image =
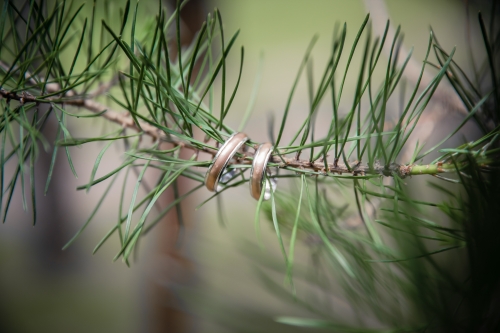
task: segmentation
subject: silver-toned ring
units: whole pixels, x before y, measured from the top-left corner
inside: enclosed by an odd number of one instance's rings
[[[215,192],[219,191],[218,184],[224,170],[231,159],[235,154],[242,146],[245,142],[249,140],[246,134],[241,132],[237,132],[230,136],[227,141],[223,144],[215,156],[213,160],[211,165],[208,170],[205,177],[205,185],[209,191]]]
[[[270,174],[267,170],[267,164],[271,155],[273,148],[272,144],[268,142],[260,145],[255,153],[251,169],[249,187],[250,185],[250,192],[252,197],[257,200],[260,198],[264,181],[264,176],[267,171],[269,175]],[[274,192],[277,182],[276,178],[268,178],[268,181],[265,182],[265,186],[264,200],[268,200],[271,196],[271,190]]]

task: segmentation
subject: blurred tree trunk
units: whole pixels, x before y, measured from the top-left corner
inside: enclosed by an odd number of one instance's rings
[[[194,324],[193,319],[183,308],[180,300],[175,294],[175,286],[187,286],[192,284],[196,274],[191,261],[185,254],[187,236],[185,232],[190,226],[190,218],[183,213],[180,204],[177,209],[173,209],[164,217],[155,230],[156,239],[153,257],[157,258],[153,262],[152,275],[148,277],[148,301],[150,305],[146,316],[148,332],[172,332],[172,333],[193,331]],[[186,46],[190,44],[203,23],[208,12],[205,0],[190,0],[181,11],[181,45]],[[174,200],[174,191],[171,186],[159,200],[162,207],[166,206]],[[181,177],[176,184],[180,195],[186,192],[187,180]],[[166,0],[166,5],[170,8],[175,8],[177,0]],[[189,198],[182,202],[182,206],[192,207]],[[171,53],[172,58],[176,57],[175,51]],[[148,180],[153,181],[152,176]],[[180,218],[179,214],[184,214]],[[182,225],[183,221],[187,225]]]

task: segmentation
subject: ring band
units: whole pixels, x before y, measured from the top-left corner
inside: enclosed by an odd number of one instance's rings
[[[264,182],[264,175],[266,171],[268,161],[273,150],[272,144],[268,142],[260,145],[255,154],[252,165],[249,184],[250,186],[250,193],[254,199],[259,200],[261,195],[262,190],[262,186]],[[266,181],[266,187],[264,196],[264,200],[268,200],[271,196],[270,191],[275,189],[276,185],[276,179],[271,177],[267,183]]]
[[[213,192],[217,192],[217,187],[223,171],[231,159],[244,143],[249,140],[246,134],[241,132],[232,134],[228,139],[222,146],[217,153],[214,158],[211,165],[208,170],[205,177],[205,185],[208,190]]]

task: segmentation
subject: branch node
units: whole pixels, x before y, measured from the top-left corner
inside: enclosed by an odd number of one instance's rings
[[[401,178],[405,178],[411,174],[412,166],[413,165],[401,165],[399,168],[399,175]]]

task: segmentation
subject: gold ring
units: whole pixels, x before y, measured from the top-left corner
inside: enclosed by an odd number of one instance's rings
[[[217,153],[214,158],[211,165],[208,170],[205,177],[205,184],[208,190],[214,192],[218,192],[218,184],[221,177],[223,171],[231,159],[234,155],[241,147],[249,139],[245,133],[240,132],[232,134],[228,139],[222,146]]]
[[[252,165],[250,176],[250,193],[254,199],[259,200],[262,191],[262,187],[264,180],[264,176],[267,169],[267,164],[273,149],[272,143],[265,143],[260,145],[255,154]],[[274,191],[276,187],[276,178],[270,178],[266,183],[266,187],[264,195],[264,200],[268,200],[271,196],[270,190]]]

